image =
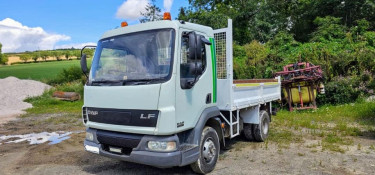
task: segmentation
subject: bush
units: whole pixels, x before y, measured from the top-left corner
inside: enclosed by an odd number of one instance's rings
[[[5,64],[8,62],[8,58],[5,54],[1,54],[0,52],[0,64]]]
[[[233,48],[234,52],[233,68],[234,74],[234,79],[244,79],[272,77],[272,68],[268,68],[268,67],[264,65],[268,62],[267,61],[266,59],[268,55],[268,51],[264,44],[259,43],[259,42],[254,40],[250,43],[243,46],[240,46],[235,44]]]
[[[67,69],[63,69],[58,75],[57,78],[50,80],[47,83],[51,85],[61,84],[69,82],[74,82],[72,81],[80,80],[83,82],[85,82],[85,78],[83,74],[81,69],[80,68],[76,66],[72,66]]]
[[[374,92],[375,88],[375,79],[371,80],[367,86],[367,88],[368,88]]]
[[[55,87],[57,91],[72,92],[76,92],[80,94],[81,96],[82,97],[83,97],[83,93],[84,89],[83,83],[79,80],[76,80],[76,81],[64,83],[60,85],[58,85]]]
[[[332,80],[334,81],[328,82],[325,86],[325,94],[323,95],[318,95],[318,99],[317,101],[322,104],[341,104],[354,102],[360,97],[361,93],[360,86],[361,82],[359,77],[353,76],[355,77],[339,77]]]

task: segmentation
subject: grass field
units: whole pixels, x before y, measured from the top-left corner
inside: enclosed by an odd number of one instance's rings
[[[329,105],[321,106],[316,110],[297,111],[291,112],[284,110],[280,111],[273,119],[274,119],[272,123],[269,141],[277,143],[281,146],[287,146],[291,143],[302,143],[306,138],[314,140],[320,140],[319,144],[309,145],[308,147],[315,151],[318,146],[322,150],[328,150],[342,153],[346,152],[346,147],[354,144],[353,139],[357,137],[368,137],[370,138],[375,136],[375,102],[359,101],[355,103],[333,106]]]
[[[68,61],[63,61],[45,62],[31,63],[27,64],[23,64],[8,66],[0,66],[0,78],[5,78],[9,76],[13,76],[22,79],[31,79],[35,80],[44,81],[54,78],[62,69],[71,67],[72,66],[80,66],[79,60],[72,60]]]

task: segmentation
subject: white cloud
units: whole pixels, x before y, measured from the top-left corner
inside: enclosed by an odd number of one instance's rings
[[[123,19],[136,20],[140,18],[142,16],[141,13],[144,13],[146,6],[151,2],[148,0],[126,0],[118,9],[116,15],[117,18]]]
[[[3,45],[2,52],[18,52],[40,50],[46,50],[53,49],[56,43],[60,41],[68,40],[72,39],[69,36],[57,34],[47,33],[43,28],[39,27],[29,27],[23,25],[19,22],[9,18],[0,21],[0,41]]]
[[[81,49],[85,46],[89,45],[92,46],[96,46],[97,44],[92,42],[89,42],[85,43],[77,43],[67,44],[55,46],[55,49],[69,49],[73,47],[73,48],[77,49]]]
[[[166,12],[170,12],[172,4],[173,4],[173,0],[164,0],[163,5],[164,3],[164,9]]]

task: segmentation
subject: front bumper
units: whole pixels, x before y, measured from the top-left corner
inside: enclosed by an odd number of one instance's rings
[[[121,160],[131,162],[143,164],[163,168],[178,166],[184,166],[194,162],[199,159],[199,147],[195,145],[183,144],[179,144],[179,140],[177,135],[169,136],[154,136],[146,135],[142,137],[138,145],[134,149],[133,147],[129,154],[119,154],[111,152],[106,149],[104,149],[106,145],[105,143],[100,143],[97,138],[96,134],[96,130],[88,129],[88,131],[94,133],[94,141],[85,140],[84,144],[86,151],[97,154],[107,157]],[[177,145],[177,150],[172,152],[156,152],[147,150],[147,142],[152,140],[157,141],[176,141]]]

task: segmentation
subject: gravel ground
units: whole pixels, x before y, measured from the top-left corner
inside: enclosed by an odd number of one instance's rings
[[[225,175],[232,174],[268,174],[272,175],[287,174],[315,174],[320,175],[341,174],[345,175],[368,174],[375,174],[375,154],[374,150],[369,149],[369,144],[373,144],[373,140],[368,138],[360,138],[356,141],[361,142],[363,146],[359,151],[355,145],[349,147],[347,153],[341,153],[326,151],[321,151],[313,152],[303,144],[291,144],[289,148],[280,149],[277,144],[271,143],[266,147],[264,143],[248,142],[238,137],[231,143],[232,147],[230,150],[222,151],[219,160],[215,169],[211,174]],[[194,174],[189,166],[162,169],[144,165],[116,160],[93,154],[84,151],[83,144],[85,133],[73,134],[72,138],[55,145],[49,145],[46,143],[39,145],[30,145],[26,142],[0,145],[0,174],[8,175],[19,174],[30,174],[34,175],[47,174],[75,174],[79,175],[98,174],[108,175],[135,174]]]
[[[32,107],[32,105],[23,101],[25,98],[30,97],[42,95],[45,90],[50,88],[50,86],[46,84],[37,81],[31,80],[21,80],[17,78],[13,77],[8,77],[0,80],[0,125],[10,120],[15,119],[19,115],[25,113],[23,110],[27,109]]]

